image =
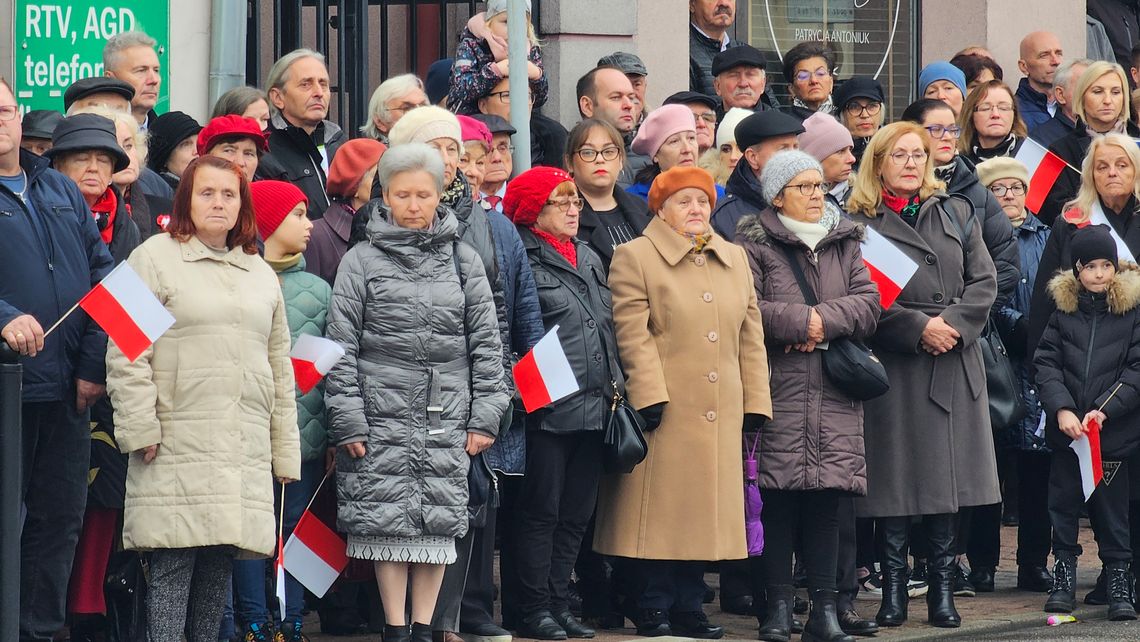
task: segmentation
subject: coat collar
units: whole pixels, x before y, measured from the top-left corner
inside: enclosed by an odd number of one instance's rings
[[[659,253],[671,266],[675,266],[687,256],[692,248],[689,242],[680,234],[675,231],[658,216],[654,216],[645,229],[644,234],[653,244]],[[712,237],[705,247],[707,253],[714,254],[725,266],[733,268],[733,259],[730,250],[730,244],[714,231]]]
[[[192,262],[203,260],[208,260],[226,263],[247,271],[251,270],[254,255],[247,255],[241,247],[232,248],[226,254],[219,256],[195,236],[191,236],[189,240],[180,244],[183,261]]]
[[[1034,89],[1029,85],[1028,78],[1023,77],[1020,81],[1016,93],[1016,97],[1029,100],[1044,110],[1048,104],[1048,96]]]
[[[1118,316],[1123,315],[1140,304],[1140,266],[1126,262],[1120,262],[1120,269],[1109,286],[1106,300],[1109,311]],[[1048,291],[1060,311],[1067,314],[1073,314],[1078,310],[1080,298],[1083,291],[1071,269],[1062,269],[1048,283]]]
[[[738,225],[736,239],[764,243],[769,239],[787,245],[806,245],[780,221],[775,211],[770,207],[756,215],[749,215],[742,218]],[[866,236],[863,224],[841,219],[832,230],[830,230],[816,246],[817,252],[828,245],[849,238],[861,241]]]
[[[348,242],[350,238],[353,215],[343,203],[334,202],[326,211],[322,218],[333,232],[344,242]]]

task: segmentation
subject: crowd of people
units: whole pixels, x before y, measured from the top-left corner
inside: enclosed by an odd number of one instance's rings
[[[894,116],[876,78],[837,76],[838,56],[826,43],[800,42],[781,57],[786,97],[770,88],[766,55],[726,35],[735,17],[732,0],[690,1],[690,86],[652,109],[646,98],[650,66],[626,51],[605,56],[575,83],[580,120],[568,128],[539,112],[550,92],[539,40],[527,21],[531,170],[514,172],[508,54],[506,0],[492,0],[464,26],[454,58],[380,83],[359,132],[329,121],[330,78],[322,54],[301,48],[277,59],[262,87],[238,87],[221,96],[204,124],[181,112],[153,112],[162,85],[155,40],[136,30],[111,37],[104,51],[105,77],[79,79],[63,93],[63,110],[21,113],[11,87],[0,78],[0,336],[24,363],[20,640],[180,640],[304,641],[304,609],[315,607],[328,634],[381,633],[385,642],[589,638],[631,620],[639,636],[723,637],[702,606],[715,598],[705,574],[718,571],[721,609],[757,617],[759,640],[844,642],[907,623],[910,599],[924,597],[932,626],[961,626],[955,599],[994,591],[1003,525],[1017,525],[1017,590],[1043,593],[1046,613],[1075,610],[1080,515],[1089,514],[1103,571],[1085,603],[1107,605],[1110,620],[1136,620],[1134,565],[1140,541],[1140,357],[1140,113],[1130,91],[1140,73],[1140,46],[1130,65],[1070,56],[1053,33],[1034,31],[1021,39],[1017,88],[982,46],[921,68],[914,102]],[[323,484],[334,490],[336,523],[353,563],[320,601],[288,573],[279,587],[272,559]],[[136,357],[71,306],[124,261],[174,318],[174,324]],[[512,377],[513,365],[554,328],[578,391],[528,414]],[[289,352],[302,334],[334,340],[346,353],[311,391],[297,387]],[[629,473],[606,471],[607,432],[624,404],[635,410],[648,452]],[[1064,165],[1048,193],[1038,193],[1019,150],[1046,149]],[[1075,444],[1098,435],[1105,478],[1088,497]],[[876,615],[861,617],[853,601],[860,591],[881,601]],[[141,598],[125,603],[108,579],[112,574]],[[745,509],[750,484],[758,487],[763,509]],[[749,536],[762,524],[762,548]]]

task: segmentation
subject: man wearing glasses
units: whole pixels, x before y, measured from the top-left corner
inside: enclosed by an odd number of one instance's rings
[[[531,166],[542,165],[562,167],[568,131],[557,121],[532,111],[534,100],[533,94],[528,91],[528,113],[530,117],[531,141]],[[515,128],[510,127],[510,108],[512,97],[509,88],[509,78],[504,78],[492,88],[491,92],[479,99],[476,104],[479,114],[498,117],[506,122],[512,136]],[[498,195],[500,199],[505,193],[505,182],[510,176],[510,166],[508,171]],[[506,151],[507,163],[511,162],[510,155],[512,151]],[[495,209],[501,213],[501,204],[497,204]],[[508,137],[507,146],[511,145]],[[489,163],[494,159],[488,158]]]

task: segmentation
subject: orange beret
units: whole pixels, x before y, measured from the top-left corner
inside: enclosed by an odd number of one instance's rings
[[[713,178],[706,170],[696,167],[676,166],[658,175],[652,183],[648,196],[649,208],[651,212],[658,212],[669,197],[681,190],[687,188],[696,188],[705,192],[709,198],[710,206],[715,207],[717,194]]]

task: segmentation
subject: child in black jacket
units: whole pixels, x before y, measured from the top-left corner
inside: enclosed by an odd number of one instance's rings
[[[1049,282],[1048,291],[1057,304],[1034,357],[1040,399],[1047,412],[1046,439],[1053,452],[1047,501],[1053,529],[1054,585],[1043,610],[1055,613],[1070,613],[1075,605],[1076,558],[1082,551],[1077,539],[1083,497],[1080,466],[1071,442],[1085,438],[1093,419],[1103,428],[1100,439],[1105,476],[1089,499],[1089,510],[1107,580],[1109,620],[1137,619],[1131,600],[1128,458],[1135,453],[1140,442],[1140,308],[1140,268],[1133,264],[1118,265],[1116,245],[1106,226],[1092,225],[1078,229],[1071,239],[1072,272],[1060,272]]]

